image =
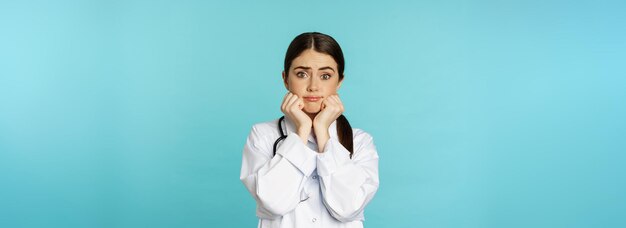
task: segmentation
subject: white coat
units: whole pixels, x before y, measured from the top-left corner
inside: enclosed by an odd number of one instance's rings
[[[317,153],[316,139],[310,134],[306,146],[295,132],[295,125],[286,117],[283,124],[287,138],[280,143],[275,156],[273,156],[273,144],[280,135],[277,120],[256,124],[252,128],[244,148],[240,178],[257,203],[256,215],[259,219],[258,227],[279,228],[323,227],[328,228],[341,227],[352,228],[363,227],[363,210],[375,194],[379,186],[378,167],[378,155],[372,137],[363,130],[353,128],[353,145],[354,153],[351,160],[348,152],[338,140],[335,121],[329,127],[330,138],[326,144],[323,153]]]

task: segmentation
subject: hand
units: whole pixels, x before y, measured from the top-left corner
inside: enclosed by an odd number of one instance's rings
[[[313,121],[313,126],[315,133],[317,137],[318,147],[319,152],[323,152],[326,142],[330,138],[328,130],[329,126],[344,112],[344,107],[338,95],[331,95],[322,101],[322,109],[316,116]]]
[[[312,125],[312,121],[310,117],[303,111],[304,105],[303,99],[292,93],[288,92],[285,96],[281,106],[281,110],[296,126],[297,133],[305,144],[307,143],[308,137],[311,131]]]
[[[314,130],[320,129],[327,130],[330,125],[344,112],[344,107],[338,95],[331,95],[322,101],[322,105],[321,110],[316,116],[313,121]]]

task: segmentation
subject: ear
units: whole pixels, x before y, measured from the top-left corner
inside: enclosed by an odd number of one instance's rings
[[[342,83],[345,78],[345,76],[340,80],[339,80],[336,90],[337,92],[339,90],[342,84]]]
[[[282,78],[284,83],[285,88],[288,90],[289,90],[288,82],[287,80],[287,76],[285,72],[283,70],[282,74]]]

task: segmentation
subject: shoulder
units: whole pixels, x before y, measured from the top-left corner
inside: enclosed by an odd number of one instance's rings
[[[374,147],[374,140],[372,135],[371,135],[367,132],[361,129],[357,128],[353,128],[353,140],[354,150],[358,150],[369,147]]]
[[[253,130],[262,131],[277,131],[278,129],[278,119],[277,119],[269,121],[263,122],[262,122],[254,124],[252,127]]]
[[[279,121],[278,117],[277,119],[269,121],[257,123],[253,125],[250,134],[250,136],[254,137],[258,139],[272,139],[280,135],[280,133],[278,129],[278,119]]]
[[[276,139],[280,136],[280,132],[278,130],[278,125],[277,123],[278,119],[270,121],[257,123],[253,125],[248,136],[246,144],[246,148],[252,148],[258,151],[262,151],[265,153],[271,153],[272,146]]]
[[[357,128],[352,128],[353,134],[353,138],[355,142],[366,141],[373,141],[373,137],[367,132],[361,129]]]
[[[378,155],[376,147],[374,143],[373,137],[367,132],[361,129],[357,128],[353,128],[353,143],[355,160],[359,160],[371,158],[378,158]]]

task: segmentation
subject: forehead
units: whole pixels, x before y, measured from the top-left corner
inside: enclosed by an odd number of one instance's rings
[[[312,49],[308,49],[302,53],[292,61],[291,69],[300,66],[311,67],[315,69],[322,67],[328,66],[334,68],[332,69],[337,69],[337,64],[331,55],[326,54],[315,51]]]

